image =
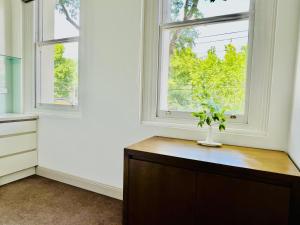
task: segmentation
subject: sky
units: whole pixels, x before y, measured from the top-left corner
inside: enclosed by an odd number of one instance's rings
[[[196,52],[199,57],[207,57],[207,51],[213,47],[216,48],[216,52],[219,57],[223,58],[225,54],[225,45],[231,43],[239,50],[244,46],[248,44],[248,38],[249,20],[234,22],[218,24],[213,25],[199,26],[195,28],[199,35],[198,39],[195,42],[194,52]],[[249,11],[250,5],[250,0],[226,0],[228,1],[216,0],[213,4],[208,0],[200,0],[198,7],[204,18],[229,14],[236,13],[245,12]],[[180,18],[183,18],[183,10],[182,8]],[[166,21],[174,22],[167,18],[166,17]]]
[[[207,51],[213,47],[216,48],[216,52],[219,57],[223,58],[225,54],[225,46],[229,44],[233,44],[239,52],[242,47],[248,45],[248,36],[249,20],[241,21],[219,24],[214,25],[202,26],[197,28],[199,36],[195,43],[195,46],[193,50],[197,53],[199,57],[204,57],[207,55]]]
[[[54,34],[55,39],[56,39],[79,36],[79,32],[71,23],[67,21],[65,15],[61,13],[57,10],[55,10],[55,31],[54,29],[55,35]],[[77,61],[78,61],[78,44],[76,43],[67,43],[69,44],[64,44],[65,46],[65,52],[64,56],[67,58],[71,58]],[[75,21],[79,24],[79,20]]]
[[[225,45],[232,43],[239,50],[248,43],[248,35],[249,21],[244,21],[235,22],[204,26],[200,26],[196,28],[199,34],[199,38],[195,42],[194,50],[199,57],[206,57],[208,50],[212,47],[216,47],[216,52],[220,58],[223,58],[225,54]],[[200,0],[199,3],[198,8],[205,18],[209,17],[248,11],[250,6],[250,0],[229,0],[225,1],[221,0],[216,0],[213,4],[208,0]],[[57,10],[55,12],[55,39],[77,36],[79,35],[79,31],[66,20],[65,16]],[[65,44],[65,57],[78,60],[78,45],[73,43]],[[183,8],[180,14],[183,15]],[[172,22],[167,18],[168,22]]]
[[[229,0],[225,1],[221,0],[216,0],[216,1],[212,3],[208,0],[199,0],[198,7],[199,10],[205,18],[210,17],[223,15],[236,13],[245,12],[249,11],[250,5],[250,0]],[[183,6],[180,13],[181,17],[179,18],[183,18]],[[168,22],[173,22],[175,21],[170,21],[170,18],[166,18],[164,19]],[[170,5],[175,4],[171,2],[174,0],[169,0],[172,4]],[[168,0],[164,0],[164,1],[168,1]]]
[[[216,0],[213,4],[212,2],[211,4],[209,0],[200,0],[199,3],[199,7],[198,7],[205,17],[209,17],[227,14],[229,14],[241,12],[246,12],[249,10],[250,4],[250,0],[226,0],[228,1]]]

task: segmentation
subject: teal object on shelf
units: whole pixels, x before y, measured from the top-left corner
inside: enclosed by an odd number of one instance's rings
[[[21,100],[22,96],[21,92],[22,90],[21,69],[21,59],[9,56],[0,55],[0,114],[7,113],[21,113]]]

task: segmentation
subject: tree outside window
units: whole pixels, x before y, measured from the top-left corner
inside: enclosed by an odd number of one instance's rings
[[[249,21],[246,20],[231,22],[222,22],[211,25],[190,25],[162,30],[164,31],[162,35],[170,44],[165,43],[163,51],[169,51],[168,67],[167,100],[167,106],[163,106],[169,111],[186,111],[191,112],[199,109],[200,106],[199,102],[206,100],[207,96],[214,99],[218,104],[226,108],[228,113],[243,114],[245,109],[246,87],[247,77],[248,35]],[[209,7],[217,7],[222,4],[233,4],[233,0],[169,0],[169,14],[165,20],[169,23],[186,21],[210,17],[209,13],[214,13]],[[244,1],[249,5],[251,1]],[[202,10],[202,6],[207,8]]]

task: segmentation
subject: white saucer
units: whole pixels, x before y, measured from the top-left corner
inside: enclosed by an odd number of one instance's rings
[[[205,141],[197,141],[198,144],[201,145],[209,147],[220,147],[223,145],[221,143],[217,143],[213,142],[210,143]]]

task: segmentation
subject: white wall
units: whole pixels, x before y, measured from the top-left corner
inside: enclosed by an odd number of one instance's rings
[[[141,16],[141,0],[120,0],[114,1],[82,0],[82,26],[80,67],[80,92],[81,114],[76,118],[52,117],[42,115],[39,124],[39,165],[45,167],[79,176],[117,187],[122,187],[123,147],[155,133],[149,129],[140,127],[139,120],[140,81],[139,74],[139,51]]]
[[[22,58],[22,43],[23,39],[22,38],[23,34],[22,19],[22,1],[20,0],[9,0],[11,3],[11,28],[12,29],[11,38],[12,43],[11,50],[11,55],[20,58]]]
[[[139,69],[140,65],[141,19],[141,0],[117,0],[113,1],[95,0],[82,0],[82,26],[80,67],[80,92],[81,114],[72,118],[42,114],[39,123],[39,165],[45,167],[122,188],[123,148],[129,144],[152,135],[162,135],[196,139],[199,134],[193,131],[141,126],[139,121],[140,109],[140,80]],[[276,43],[274,63],[274,77],[272,85],[271,116],[270,130],[278,119],[282,123],[290,120],[292,91],[288,87],[281,92],[280,88],[283,84],[289,87],[293,84],[295,53],[295,44],[297,40],[297,20],[299,12],[299,0],[279,0],[278,13],[278,21],[276,31]],[[26,81],[27,110],[31,110],[33,94],[32,89],[32,79],[33,71],[32,62],[27,58],[25,72],[27,77]],[[273,130],[272,134],[279,138],[273,146],[278,149],[286,149],[289,129],[289,123],[280,130]],[[29,50],[32,46],[31,28],[26,28],[25,46],[28,58],[33,57]],[[26,21],[33,14],[28,4],[25,9],[27,14]],[[278,102],[282,105],[281,109],[275,111]],[[245,145],[252,145],[246,142]]]
[[[11,45],[12,47],[11,38],[11,12],[11,2],[8,0],[0,0],[0,54],[4,55],[11,54]]]
[[[296,65],[296,74],[294,90],[294,94],[293,109],[291,123],[290,139],[289,146],[289,153],[291,157],[298,166],[299,168],[300,166],[300,34],[299,36],[298,55]],[[299,24],[300,26],[300,22],[299,20]]]
[[[0,0],[0,54],[4,55],[13,56],[21,58],[22,54],[22,5],[21,0]]]

